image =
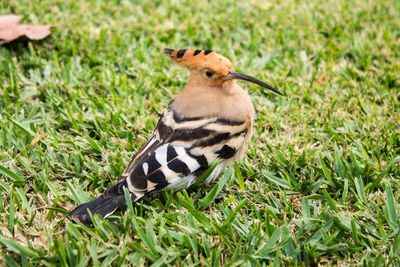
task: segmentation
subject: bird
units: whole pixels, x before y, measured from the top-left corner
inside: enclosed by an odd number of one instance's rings
[[[251,76],[234,71],[233,65],[229,59],[211,50],[185,49],[174,49],[166,48],[163,53],[176,63],[190,71],[190,78],[183,90],[177,94],[160,117],[152,134],[131,161],[116,184],[107,189],[96,199],[78,206],[68,214],[68,218],[88,225],[93,223],[90,214],[101,216],[105,218],[126,205],[124,188],[128,189],[132,202],[136,202],[149,192],[166,189],[171,190],[179,190],[189,188],[211,165],[216,166],[205,181],[205,185],[210,185],[226,168],[242,158],[253,133],[255,111],[249,95],[238,85],[237,80],[244,80],[261,86],[283,96],[279,90],[272,86]]]

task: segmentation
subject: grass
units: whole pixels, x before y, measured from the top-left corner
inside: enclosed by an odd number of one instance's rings
[[[47,23],[55,26],[50,38],[43,41],[0,47],[0,213],[0,265],[17,266],[46,265],[50,266],[189,265],[231,266],[276,265],[333,265],[398,266],[400,249],[400,90],[400,6],[398,1],[236,1],[117,1],[6,0],[0,2],[0,14],[15,13],[22,15],[24,23]],[[129,203],[127,210],[106,220],[97,218],[93,227],[74,224],[65,219],[66,212],[76,205],[94,197],[117,180],[131,157],[146,140],[169,101],[185,84],[189,74],[172,63],[161,54],[164,47],[212,49],[230,58],[238,70],[269,82],[285,93],[285,98],[270,94],[253,85],[241,84],[250,92],[257,111],[255,134],[244,160],[226,172],[213,187],[176,193],[160,192],[135,204]]]

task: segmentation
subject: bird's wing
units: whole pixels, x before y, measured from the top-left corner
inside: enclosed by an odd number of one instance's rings
[[[226,162],[237,154],[243,152],[243,144],[250,128],[250,120],[242,121],[230,121],[217,116],[208,118],[200,117],[182,117],[170,106],[161,117],[153,134],[133,159],[124,172],[121,180],[116,184],[108,189],[98,198],[90,202],[82,204],[71,211],[68,217],[77,219],[89,225],[91,221],[88,210],[93,214],[98,214],[106,217],[125,203],[123,187],[127,187],[131,193],[132,200],[140,199],[145,193],[158,189],[166,188],[177,189],[186,188],[192,184],[215,160],[221,160],[221,164],[219,164],[207,180],[215,179],[224,167]]]
[[[248,130],[248,125],[247,121],[231,121],[216,117],[205,118],[203,117],[192,117],[186,118],[179,115],[170,105],[159,120],[155,130],[152,135],[128,166],[124,172],[123,178],[126,178],[124,184],[128,186],[130,192],[137,196],[141,196],[147,192],[166,187],[171,187],[176,188],[175,184],[179,184],[178,188],[189,186],[202,172],[208,168],[211,163],[218,159],[225,160],[232,158],[241,146]]]

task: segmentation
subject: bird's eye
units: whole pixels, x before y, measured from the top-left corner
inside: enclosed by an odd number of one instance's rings
[[[217,75],[216,74],[214,71],[208,68],[205,68],[201,70],[201,73],[204,79],[208,80],[212,80],[216,78]]]

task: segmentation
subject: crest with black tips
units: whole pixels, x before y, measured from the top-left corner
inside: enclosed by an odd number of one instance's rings
[[[178,64],[191,69],[196,68],[201,69],[206,68],[211,69],[220,74],[225,75],[232,69],[232,65],[230,61],[224,57],[208,49],[207,50],[193,49],[177,49],[165,48],[164,51],[165,54]]]

